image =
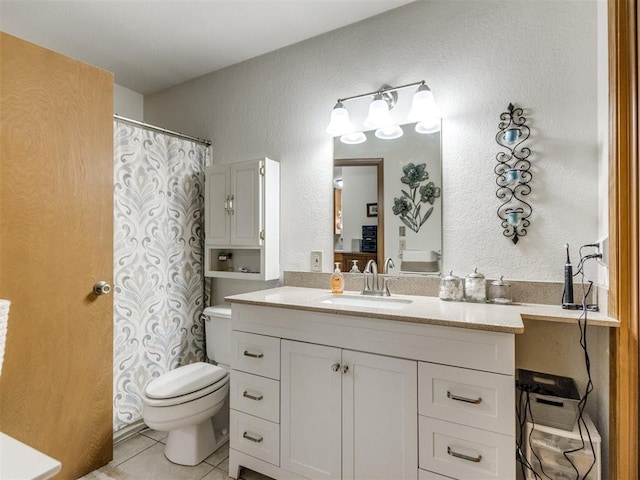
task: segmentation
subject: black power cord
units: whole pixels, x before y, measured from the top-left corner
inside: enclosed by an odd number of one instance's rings
[[[563,456],[570,464],[576,475],[576,480],[586,480],[597,463],[595,447],[589,430],[584,417],[585,410],[589,396],[594,389],[591,374],[591,366],[587,343],[587,316],[589,311],[597,311],[597,307],[587,302],[593,287],[593,282],[587,278],[584,272],[584,266],[589,259],[602,258],[602,254],[598,252],[585,255],[581,254],[583,249],[591,247],[598,248],[599,244],[587,244],[579,248],[580,259],[574,277],[580,275],[582,288],[582,303],[576,305],[582,312],[578,319],[578,325],[580,333],[580,345],[584,353],[584,358],[587,377],[587,384],[578,404],[578,413],[577,422],[580,438],[580,447],[563,451]],[[516,441],[516,459],[520,464],[523,477],[526,478],[526,471],[532,472],[535,480],[555,480],[544,471],[543,463],[532,445],[531,439],[535,426],[531,408],[530,396],[529,391],[521,388],[519,398],[516,408],[516,414],[518,421],[519,435]],[[585,449],[586,445],[584,432],[585,432],[590,446],[593,460],[586,472],[582,475],[570,456]],[[523,449],[527,418],[530,418],[531,428],[527,440],[528,446],[540,467],[540,471],[544,478],[535,470],[524,454]]]

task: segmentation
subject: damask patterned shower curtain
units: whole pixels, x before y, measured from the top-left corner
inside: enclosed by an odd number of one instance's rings
[[[178,366],[203,359],[203,325],[200,318],[203,307],[203,170],[208,161],[208,148],[201,144],[148,130],[117,120],[114,124],[115,155],[114,176],[114,432],[141,419],[142,391],[152,379]]]

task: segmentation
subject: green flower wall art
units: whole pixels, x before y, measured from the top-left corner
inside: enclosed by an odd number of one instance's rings
[[[401,190],[402,196],[394,199],[393,213],[398,216],[403,223],[412,230],[417,233],[433,212],[435,199],[441,197],[441,189],[435,186],[434,182],[429,182],[421,186],[421,184],[429,179],[429,175],[426,169],[426,164],[414,165],[412,162],[403,167],[404,176],[401,177],[401,183],[408,185],[408,192],[405,188]],[[423,204],[427,204],[431,206],[423,212],[422,210]]]

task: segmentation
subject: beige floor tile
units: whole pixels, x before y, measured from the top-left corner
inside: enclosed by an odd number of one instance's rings
[[[218,465],[217,464],[217,468],[228,473],[229,469],[229,459],[227,455],[227,458]]]
[[[215,468],[205,476],[202,480],[229,480],[228,473],[221,470],[217,468]]]
[[[138,434],[121,442],[114,446],[113,453],[113,459],[111,464],[116,466],[131,458],[155,444],[156,444],[156,441],[145,436]]]
[[[165,480],[200,480],[206,475],[214,469],[214,467],[204,462],[196,466],[191,467],[178,465],[172,463],[164,457],[164,445],[160,443],[159,442],[127,461],[118,466],[118,470],[134,479]]]
[[[155,430],[149,428],[145,428],[147,429],[140,431],[141,434],[153,439],[157,441],[163,441],[163,443],[166,443],[166,439],[168,435],[168,432],[164,432]]]
[[[118,470],[118,467],[109,464],[98,469],[80,478],[79,480],[133,480],[130,476]]]
[[[229,457],[229,446],[228,442],[227,442],[206,459],[204,461],[210,465],[217,466]]]

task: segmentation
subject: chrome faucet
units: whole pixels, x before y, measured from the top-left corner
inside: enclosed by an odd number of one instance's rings
[[[380,285],[380,276],[379,278],[377,263],[372,259],[367,262],[364,270],[362,295],[383,296],[390,296],[390,294],[387,283],[390,278],[382,278],[382,285]],[[388,268],[394,266],[392,259],[388,258],[385,262],[384,271],[386,273],[388,272]],[[369,282],[368,274],[372,274],[371,285]]]

